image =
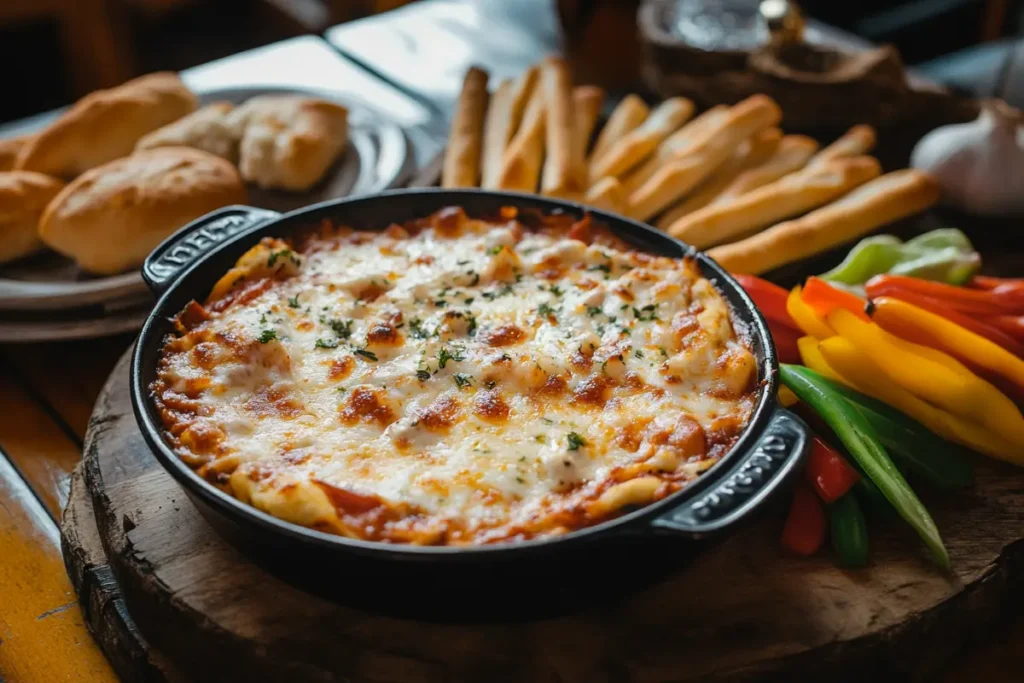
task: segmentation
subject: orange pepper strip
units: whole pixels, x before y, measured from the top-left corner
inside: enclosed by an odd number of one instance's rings
[[[824,317],[837,308],[843,308],[853,313],[865,321],[870,320],[864,311],[866,301],[851,293],[836,288],[819,278],[813,276],[808,278],[801,295],[802,300],[820,317]]]
[[[1024,361],[993,342],[951,322],[940,316],[899,300],[886,297],[882,297],[873,301],[871,307],[871,317],[878,325],[892,333],[912,341],[926,338],[928,344],[951,355],[1010,380],[1019,387],[1024,387]]]
[[[802,299],[802,288],[798,285],[789,294],[786,304],[786,309],[797,325],[804,333],[819,339],[827,338],[836,334],[825,321],[816,314]]]

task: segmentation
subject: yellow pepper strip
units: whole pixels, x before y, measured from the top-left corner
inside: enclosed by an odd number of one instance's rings
[[[780,403],[785,407],[789,407],[799,402],[798,398],[787,386],[780,386],[778,396]]]
[[[847,339],[836,336],[822,342],[818,346],[819,352],[833,370],[855,389],[887,404],[913,418],[941,437],[958,443],[979,452],[1024,467],[1024,450],[979,424],[949,413],[931,405],[895,384],[886,380],[884,371]]]
[[[954,414],[966,417],[985,425],[996,434],[1024,450],[1024,418],[1014,403],[991,384],[964,370],[960,372],[949,367],[948,361],[941,363],[931,360],[938,351],[905,341],[887,332],[874,323],[864,322],[845,309],[836,309],[826,317],[829,325],[871,359],[892,381],[918,396]],[[964,367],[950,358],[957,367]]]
[[[899,329],[911,330],[918,336],[933,340],[935,348],[965,359],[1024,388],[1024,361],[997,344],[940,316],[908,303],[889,297],[881,297],[872,301],[871,316],[881,327],[896,334]]]
[[[786,306],[787,311],[801,330],[806,334],[819,339],[827,338],[836,334],[820,316],[819,316],[801,299],[802,288],[798,284],[790,293],[787,299]]]
[[[803,364],[812,370],[829,379],[844,383],[848,383],[830,367],[821,354],[819,348],[819,340],[811,336],[805,336],[797,339],[797,345]]]

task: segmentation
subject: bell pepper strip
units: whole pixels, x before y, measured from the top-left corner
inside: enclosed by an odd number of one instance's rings
[[[898,299],[945,318],[951,322],[989,340],[1005,349],[1015,356],[1024,357],[1024,337],[1019,341],[991,323],[989,318],[976,318],[954,311],[940,300],[905,292],[899,292],[887,296],[889,298]]]
[[[861,285],[873,276],[886,273],[898,274],[959,285],[968,280],[981,266],[981,258],[963,231],[953,228],[941,228],[923,234],[904,242],[890,234],[867,237],[853,247],[840,265],[822,275],[823,279],[851,286]]]
[[[823,280],[812,276],[807,279],[802,291],[801,298],[820,318],[824,318],[833,310],[837,308],[844,308],[867,322],[868,318],[864,311],[865,305],[865,300],[851,293],[832,286]]]
[[[778,393],[779,402],[785,407],[790,407],[798,403],[799,399],[785,386],[780,386]]]
[[[822,340],[835,334],[823,319],[816,314],[802,299],[802,288],[798,284],[790,293],[787,299],[787,310],[799,329],[808,335]]]
[[[849,568],[863,567],[867,564],[869,553],[868,533],[866,520],[860,505],[852,491],[828,506],[831,544],[838,564],[842,567]]]
[[[860,477],[858,473],[847,463],[842,455],[816,435],[812,440],[809,459],[805,470],[805,474],[808,481],[822,500],[827,503],[832,503],[847,494],[854,486]]]
[[[733,276],[752,299],[757,307],[768,321],[782,324],[793,329],[797,329],[797,325],[786,309],[786,302],[789,292],[785,289],[763,279],[749,275],[740,274]]]
[[[793,498],[783,529],[781,540],[783,547],[797,555],[810,556],[817,552],[824,543],[827,529],[827,520],[822,504],[812,490],[805,484],[799,483],[794,487]]]
[[[1014,340],[1024,344],[1024,315],[1012,316],[1014,315],[1001,315],[981,319],[983,323],[988,324],[1013,338]],[[1024,356],[1024,354],[1019,354],[1020,356]]]
[[[876,399],[913,418],[939,436],[990,456],[1018,465],[1024,465],[1024,450],[979,424],[935,407],[892,382],[888,381],[880,367],[848,340],[841,337],[835,337],[819,343],[819,350],[831,368],[847,381],[854,389]]]
[[[979,367],[1001,376],[1024,388],[1024,361],[992,342],[939,316],[905,302],[886,297],[881,297],[872,301],[869,307],[870,318],[884,329],[906,340],[931,346],[947,353],[963,362]]]
[[[806,336],[798,339],[797,343],[803,365],[813,369],[817,373],[836,381],[842,381],[838,374],[833,371],[828,365],[818,348],[819,340],[813,337]]]
[[[1024,278],[1004,278],[976,275],[967,284],[967,286],[974,289],[989,290],[994,290],[998,288],[1019,289],[1024,289]]]
[[[970,315],[999,315],[1024,313],[1024,294],[1011,291],[1001,293],[963,288],[909,277],[893,275],[883,275],[872,278],[865,286],[865,291],[869,299],[890,295],[899,298],[900,293],[904,292],[926,296],[942,301],[945,306]]]
[[[803,401],[816,411],[835,433],[851,456],[859,463],[866,474],[878,487],[904,520],[914,528],[930,550],[933,558],[940,567],[949,570],[949,558],[934,521],[882,446],[869,422],[851,405],[805,368],[791,365],[782,365],[779,370],[782,381]]]
[[[822,376],[818,378],[853,405],[871,424],[883,445],[902,469],[920,477],[939,490],[956,490],[969,486],[973,481],[973,463],[963,449],[951,441],[941,437],[924,425],[883,402],[840,382]]]
[[[863,322],[844,309],[835,309],[827,318],[829,325],[875,363],[891,381],[923,399],[945,410],[976,422],[1024,451],[1024,417],[1013,401],[989,383],[977,377],[948,355],[942,354],[942,362],[936,362],[937,351],[901,339],[887,332],[876,324]]]
[[[800,363],[800,353],[797,343],[802,333],[795,329],[782,326],[776,323],[770,323],[769,326],[772,338],[775,344],[779,362],[790,363]]]

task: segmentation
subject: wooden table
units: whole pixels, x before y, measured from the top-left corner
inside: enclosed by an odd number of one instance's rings
[[[61,559],[57,525],[68,496],[70,472],[80,457],[83,438],[96,397],[116,361],[132,343],[131,335],[79,342],[0,346],[0,607],[0,680],[12,683],[47,683],[51,681],[112,681],[117,679],[87,631]],[[336,85],[361,82],[410,118],[410,126],[423,125],[423,104],[393,88],[377,83],[346,61],[326,62],[323,68],[309,69],[310,60],[323,60],[325,44],[310,37],[282,43],[193,70],[185,75],[189,82],[246,85],[267,81],[292,82],[325,77]],[[941,682],[948,683],[1017,681],[1024,670],[1024,624],[1024,619],[982,648],[960,655]],[[296,63],[308,67],[291,71]]]

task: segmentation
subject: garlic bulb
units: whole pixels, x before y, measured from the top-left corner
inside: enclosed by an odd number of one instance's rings
[[[979,117],[971,122],[940,127],[925,135],[916,145],[911,156],[911,166],[934,175],[941,187],[943,202],[971,213],[994,216],[1024,216],[1024,133],[1020,125],[1020,113],[999,100],[988,100],[983,103]]]

